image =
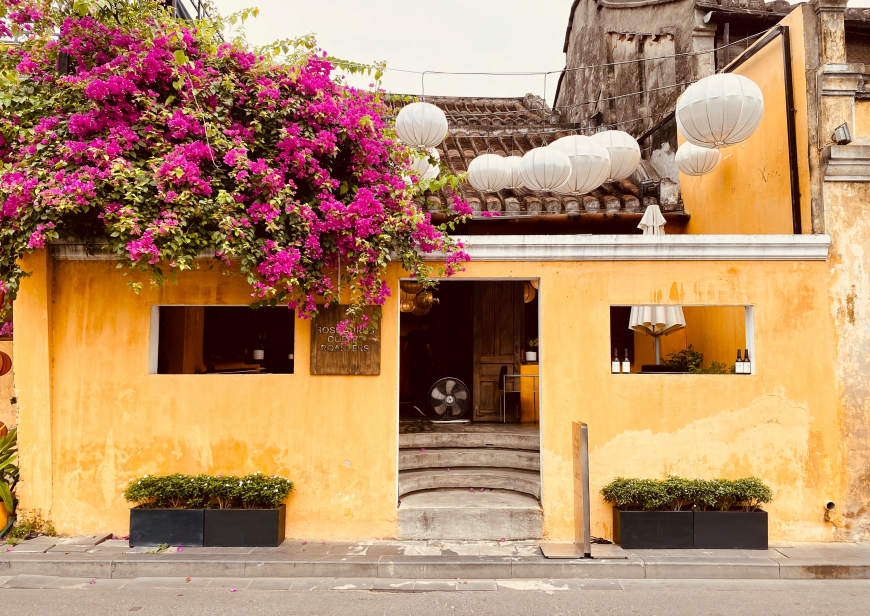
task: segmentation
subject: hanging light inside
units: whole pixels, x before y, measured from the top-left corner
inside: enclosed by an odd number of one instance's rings
[[[676,154],[675,159],[678,168],[683,174],[693,176],[699,176],[709,173],[715,169],[720,161],[721,155],[720,150],[699,147],[687,141],[680,146]]]
[[[532,285],[534,284],[528,281],[524,283],[524,303],[530,303],[534,298],[536,294],[536,288]]]
[[[607,181],[616,181],[628,178],[637,168],[641,159],[641,152],[638,142],[629,134],[623,131],[609,130],[592,135],[591,138],[605,147],[610,157],[611,167],[610,175]]]
[[[410,295],[415,295],[419,293],[423,290],[423,284],[419,282],[415,281],[403,281],[399,284],[402,291]]]
[[[520,168],[522,160],[522,157],[518,156],[510,156],[505,158],[510,168],[510,173],[511,173],[507,188],[513,189],[517,189],[523,186],[522,180],[520,176]]]
[[[719,73],[702,79],[687,88],[677,103],[675,115],[679,131],[689,142],[701,147],[719,149],[744,141],[751,135],[761,122],[764,110],[764,100],[760,89],[750,78],[732,73]]]
[[[429,103],[418,102],[402,107],[396,119],[395,128],[398,138],[406,144],[422,148],[433,147],[437,146],[442,142],[448,131],[448,124],[445,113],[438,107]]]
[[[566,181],[556,188],[556,192],[567,194],[584,194],[600,186],[607,180],[611,173],[611,163],[609,154],[605,146],[588,136],[572,135],[558,139],[546,148],[563,153],[568,157],[570,168],[570,174]]]
[[[433,304],[433,294],[429,291],[423,291],[416,295],[414,303],[416,307],[422,310],[428,311]]]
[[[520,166],[520,176],[523,184],[533,190],[553,190],[565,183],[571,174],[571,162],[566,154],[559,149],[548,147],[541,147],[530,150],[523,156]]]
[[[511,179],[511,167],[505,158],[492,154],[484,154],[473,159],[468,167],[469,181],[474,188],[482,192],[494,192],[506,187]]]

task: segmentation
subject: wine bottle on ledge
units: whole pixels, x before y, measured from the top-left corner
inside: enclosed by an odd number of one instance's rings
[[[612,373],[616,374],[620,373],[620,362],[618,358],[617,348],[613,348],[612,369]]]
[[[740,348],[737,351],[737,357],[735,363],[735,374],[744,374],[744,364],[742,360]]]

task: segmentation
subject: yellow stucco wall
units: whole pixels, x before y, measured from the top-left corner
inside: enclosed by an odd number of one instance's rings
[[[820,262],[624,262],[512,263],[476,262],[461,276],[540,278],[542,477],[546,536],[552,539],[573,539],[572,421],[589,423],[593,495],[614,476],[662,477],[672,472],[694,477],[755,475],[772,484],[777,500],[770,508],[772,539],[829,539],[831,527],[822,520],[822,502],[837,499],[840,443],[832,370],[830,318],[824,293],[825,264]],[[15,373],[22,411],[22,471],[29,481],[22,495],[25,507],[43,507],[63,532],[126,532],[128,506],[119,495],[130,478],[147,473],[189,472],[242,473],[259,470],[289,475],[298,485],[288,504],[288,536],[304,538],[376,538],[396,535],[398,330],[396,302],[388,302],[383,317],[382,375],[375,377],[313,377],[308,374],[309,323],[297,320],[296,375],[147,375],[150,305],[155,304],[245,304],[250,298],[244,279],[222,277],[220,268],[181,275],[179,285],[136,296],[110,262],[53,262],[53,270],[38,253],[24,263],[35,275],[24,280],[16,309],[16,348],[36,345]],[[754,305],[757,376],[610,375],[609,306],[646,303]],[[593,504],[593,535],[610,536],[610,510],[597,497]],[[395,289],[399,271],[391,265],[387,278]],[[51,379],[41,373],[50,349]],[[46,347],[36,344],[50,330]]]
[[[864,100],[855,100],[854,107],[854,139],[858,139],[863,140],[870,139],[870,101]]]
[[[763,92],[765,107],[763,119],[753,134],[743,142],[721,150],[721,161],[712,173],[697,177],[680,174],[682,196],[686,211],[692,215],[685,230],[690,234],[791,234],[793,230],[791,202],[782,37],[778,37],[733,72],[752,79]],[[807,5],[794,11],[780,22],[789,27],[795,113],[801,207],[802,233],[811,233],[809,160],[806,155],[808,139],[805,64],[802,10],[813,10]],[[679,135],[680,145],[685,140]]]

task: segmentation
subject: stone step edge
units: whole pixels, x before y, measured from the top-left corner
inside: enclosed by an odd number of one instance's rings
[[[576,561],[545,560],[535,557],[478,557],[447,559],[442,557],[406,556],[400,559],[384,556],[369,560],[351,560],[346,556],[336,555],[336,561],[318,560],[305,561],[258,559],[200,559],[195,560],[167,559],[106,560],[92,559],[0,559],[0,576],[35,575],[99,579],[133,579],[138,577],[285,578],[318,577],[414,579],[532,579],[539,578],[564,579],[870,579],[870,562],[848,563],[828,563],[815,561],[773,562],[764,559],[751,563],[729,561],[725,562],[684,563],[645,561],[638,559],[616,561],[605,559]]]

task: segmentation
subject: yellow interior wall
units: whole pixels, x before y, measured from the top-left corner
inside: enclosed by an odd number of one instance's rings
[[[754,80],[762,91],[765,106],[763,119],[753,134],[743,142],[721,150],[721,161],[712,173],[697,177],[680,174],[680,184],[685,209],[691,216],[686,228],[687,234],[793,234],[786,112],[782,38],[778,37],[732,72]],[[797,148],[798,174],[801,197],[802,233],[811,233],[809,160],[806,154],[808,141],[806,87],[806,78],[802,69],[805,65],[803,34],[803,10],[813,10],[806,5],[795,10],[780,22],[789,27],[791,54]],[[680,134],[679,143],[685,142]]]
[[[702,367],[709,367],[713,360],[724,363],[730,368],[735,362],[737,348],[741,349],[741,355],[747,347],[745,331],[745,309],[741,306],[683,306],[683,312],[687,327],[661,338],[661,360],[667,359],[670,353],[686,349],[691,344],[695,350],[703,354]],[[634,337],[635,349],[635,360],[632,364],[632,371],[640,371],[643,364],[655,364],[655,338],[636,331]]]
[[[546,537],[557,540],[573,539],[572,421],[589,424],[593,535],[611,537],[611,512],[597,494],[615,476],[664,477],[670,472],[692,477],[760,477],[773,487],[777,499],[771,506],[771,537],[776,540],[826,539],[832,530],[822,517],[822,503],[839,498],[839,434],[826,297],[817,291],[825,282],[824,262],[472,262],[461,277],[540,278],[541,350],[540,364],[543,498]],[[259,471],[289,475],[298,485],[288,504],[288,537],[330,539],[391,537],[396,535],[398,315],[395,298],[384,309],[380,377],[309,376],[309,322],[297,321],[295,375],[147,375],[150,308],[153,304],[246,304],[251,294],[242,277],[224,278],[220,269],[181,274],[178,284],[136,296],[110,262],[56,262],[53,268],[32,268],[33,256],[23,264],[36,275],[24,280],[16,311],[16,350],[35,345],[53,320],[49,342],[52,374],[47,386],[41,350],[16,368],[17,387],[29,417],[22,431],[22,470],[30,485],[23,493],[25,507],[39,506],[48,511],[62,532],[126,532],[129,506],[120,495],[129,479],[146,473],[192,472],[243,473]],[[610,374],[609,306],[653,303],[754,305],[757,375],[740,378],[715,375],[669,375],[626,377]],[[396,288],[398,269],[392,264],[387,271],[391,288]],[[40,301],[52,307],[40,317]],[[39,282],[47,271],[51,283]]]
[[[860,99],[856,99],[854,103],[854,139],[870,139],[870,101]]]

